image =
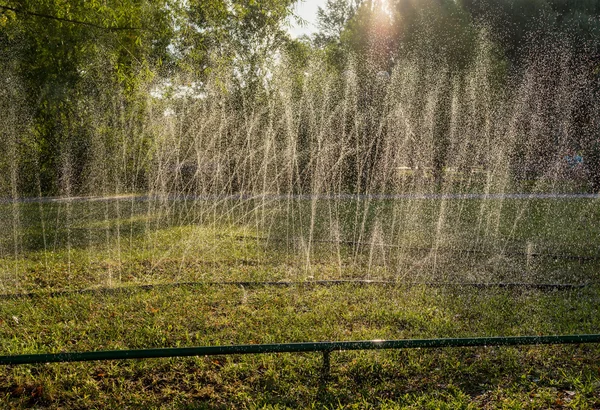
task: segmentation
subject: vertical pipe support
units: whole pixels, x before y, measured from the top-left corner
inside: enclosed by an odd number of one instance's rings
[[[332,351],[331,349],[326,349],[322,351],[323,355],[323,360],[321,372],[321,378],[323,382],[327,381],[330,377],[330,369],[331,365],[330,360],[330,355]]]

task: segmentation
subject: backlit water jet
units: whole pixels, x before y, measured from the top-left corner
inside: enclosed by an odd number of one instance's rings
[[[126,111],[124,97],[116,91],[110,98],[90,102],[90,139],[85,158],[76,157],[77,149],[64,148],[59,173],[60,198],[22,197],[24,180],[36,179],[35,159],[40,147],[28,144],[27,113],[13,103],[19,88],[3,90],[2,148],[2,228],[5,233],[0,244],[4,290],[14,291],[31,270],[46,270],[50,259],[64,266],[66,284],[46,276],[44,286],[68,285],[68,278],[85,275],[90,286],[205,279],[208,269],[217,269],[223,238],[227,238],[233,261],[251,264],[281,264],[274,279],[370,278],[402,281],[473,282],[585,282],[587,268],[573,270],[573,261],[599,256],[594,244],[599,242],[597,199],[590,191],[585,165],[568,160],[573,152],[584,149],[587,140],[598,135],[598,104],[592,104],[597,79],[573,63],[568,49],[549,50],[544,57],[534,57],[518,74],[502,73],[490,44],[481,37],[476,58],[461,71],[417,59],[398,61],[390,73],[364,73],[350,65],[340,76],[314,60],[298,79],[293,69],[281,62],[273,66],[264,91],[246,95],[235,90],[233,83],[205,80],[202,93],[157,94],[160,84],[148,84],[147,102],[137,112]],[[246,261],[250,249],[260,248],[260,260]],[[84,264],[86,272],[72,271],[72,257]],[[581,106],[590,111],[582,117]]]

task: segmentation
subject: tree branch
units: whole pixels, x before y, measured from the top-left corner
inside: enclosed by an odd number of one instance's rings
[[[48,19],[74,24],[82,25],[99,29],[109,31],[142,31],[149,30],[145,28],[139,27],[109,27],[103,26],[88,22],[59,17],[50,15],[16,8],[4,5],[0,5],[0,9],[11,11],[17,13],[35,17]]]

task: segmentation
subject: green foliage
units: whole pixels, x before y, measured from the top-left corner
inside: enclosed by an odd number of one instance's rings
[[[318,7],[318,23],[319,31],[315,36],[315,40],[316,44],[324,46],[330,43],[339,41],[348,21],[354,16],[361,2],[360,0],[327,0],[324,8]]]
[[[347,0],[329,0],[326,8],[319,11],[320,32],[315,36],[316,44],[327,49],[336,61],[340,61],[339,52],[358,55],[360,60],[368,59],[373,64],[373,54],[379,54],[386,57],[388,65],[402,58],[419,58],[433,64],[448,64],[451,70],[467,66],[474,57],[477,33],[483,28],[490,34],[490,38],[504,51],[506,59],[513,65],[520,65],[530,58],[532,52],[542,53],[541,48],[556,42],[556,38],[569,38],[568,42],[581,56],[598,54],[600,39],[600,2],[596,0],[579,1],[565,0],[441,0],[396,0],[386,3],[375,0],[367,0],[358,2]],[[379,68],[386,64],[377,63]],[[343,45],[335,44],[341,40]]]
[[[285,18],[290,15],[294,0],[269,0],[265,1],[247,0],[237,0],[230,3],[224,0],[190,0],[185,9],[184,27],[178,39],[181,52],[184,57],[182,63],[193,72],[200,72],[224,66],[229,68],[235,64],[247,64],[243,73],[254,74],[262,59],[285,42],[287,36],[283,30],[282,23]]]
[[[288,71],[289,76],[289,80],[293,83],[292,90],[295,100],[301,97],[304,85],[306,73],[313,53],[310,44],[306,41],[300,40],[290,40],[285,44],[283,58],[284,56],[284,64]]]
[[[378,112],[373,103],[373,89],[379,74],[384,77],[396,69],[403,70],[408,60],[414,68],[417,87],[429,94],[423,98],[413,97],[417,115],[427,120],[427,109],[435,114],[430,128],[433,135],[433,161],[434,175],[441,175],[448,157],[451,109],[460,117],[463,108],[451,101],[451,94],[466,96],[465,77],[477,70],[485,70],[486,77],[487,112],[491,112],[497,97],[508,92],[510,85],[530,81],[538,92],[551,94],[560,85],[574,100],[561,103],[560,107],[529,107],[545,117],[543,135],[534,141],[523,139],[521,151],[516,154],[512,166],[533,170],[529,176],[534,178],[541,172],[539,165],[555,159],[559,150],[586,147],[588,173],[593,180],[598,173],[596,167],[598,128],[591,119],[596,111],[594,102],[600,90],[597,80],[600,51],[600,1],[594,0],[581,2],[568,0],[396,0],[388,2],[365,0],[358,3],[340,0],[327,2],[328,8],[320,12],[321,33],[315,36],[315,45],[323,49],[329,65],[340,75],[349,67],[359,76],[359,105],[364,108],[363,114],[370,118],[366,124],[380,124],[383,112]],[[573,133],[559,140],[560,126],[551,120],[565,114],[573,124]],[[378,142],[372,125],[360,131],[370,137],[376,149]],[[481,59],[489,61],[482,67]],[[600,186],[599,182],[591,181],[594,186]],[[557,113],[570,109],[571,113]]]
[[[40,0],[7,1],[0,5],[0,64],[18,80],[32,119],[31,136],[19,135],[27,144],[17,144],[21,149],[19,190],[26,195],[42,193],[67,195],[89,192],[82,182],[98,164],[98,152],[104,153],[107,170],[123,168],[128,180],[134,175],[138,183],[124,183],[123,190],[144,189],[145,171],[140,159],[153,153],[134,152],[136,146],[148,146],[145,140],[154,138],[143,120],[153,82],[157,75],[175,78],[181,74],[202,82],[210,75],[224,81],[233,77],[238,83],[238,87],[256,93],[261,87],[266,65],[273,56],[272,51],[288,41],[281,24],[291,11],[292,0],[238,1],[231,4],[221,0],[180,2],[171,0],[86,1]],[[122,167],[109,165],[120,158]]]
[[[590,46],[597,50],[600,39],[599,25],[600,21],[600,2],[596,0],[577,1],[569,0],[505,0],[501,1],[483,0],[460,0],[461,6],[472,15],[475,20],[481,22],[492,31],[494,39],[505,49],[508,59],[518,64],[527,57],[532,48],[551,44],[555,41],[551,34],[560,32],[559,36],[568,36],[571,45],[578,46],[586,49],[585,54],[590,52]]]
[[[192,0],[185,2],[170,0],[130,0],[122,1],[8,0],[0,3],[0,66],[5,81],[13,82],[20,95],[18,102],[10,92],[2,95],[4,106],[18,105],[23,128],[13,138],[19,190],[23,194],[72,194],[90,192],[91,183],[85,183],[99,163],[105,162],[109,180],[124,180],[123,191],[147,190],[149,162],[153,161],[152,141],[159,139],[157,128],[148,121],[149,111],[168,103],[149,104],[158,83],[183,84],[228,95],[229,106],[245,118],[269,105],[273,76],[281,65],[287,67],[297,100],[306,89],[305,72],[312,63],[336,77],[341,99],[346,70],[356,72],[356,113],[343,118],[360,134],[385,133],[380,123],[384,115],[381,80],[390,76],[401,63],[415,67],[419,89],[429,89],[432,73],[445,73],[445,84],[435,84],[443,98],[436,99],[434,127],[437,174],[445,165],[451,103],[447,94],[464,86],[466,73],[477,69],[483,48],[493,49],[493,62],[484,67],[490,75],[488,91],[499,94],[511,75],[520,76],[535,64],[548,67],[547,87],[558,78],[561,58],[587,75],[590,83],[597,77],[600,52],[600,1],[540,0],[329,0],[318,10],[319,30],[312,41],[290,40],[284,29],[285,19],[291,15],[295,0]],[[573,110],[582,144],[590,148],[595,137],[593,126],[595,89],[581,92],[583,102]],[[424,111],[427,103],[414,105]],[[4,186],[16,183],[3,179]],[[376,164],[375,157],[365,161]],[[111,175],[118,169],[122,176]],[[182,105],[170,99],[168,104]]]
[[[5,3],[12,17],[6,24],[1,49],[14,67],[14,73],[23,85],[26,100],[31,109],[33,137],[23,149],[25,159],[21,164],[22,188],[26,193],[70,194],[78,192],[78,187],[64,184],[70,175],[82,174],[91,147],[88,117],[90,113],[80,110],[106,93],[114,95],[115,87],[123,90],[128,105],[133,105],[139,88],[151,75],[150,68],[170,58],[167,49],[172,33],[168,9],[169,1],[139,1],[131,2],[32,0]]]

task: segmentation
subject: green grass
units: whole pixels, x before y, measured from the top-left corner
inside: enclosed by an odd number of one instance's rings
[[[598,364],[600,349],[596,346],[547,346],[543,347],[450,349],[376,352],[345,352],[332,354],[332,378],[326,383],[320,382],[321,357],[317,354],[285,354],[40,365],[1,368],[0,387],[5,394],[5,405],[81,408],[134,407],[196,408],[327,407],[395,407],[407,406],[436,408],[477,407],[485,402],[491,408],[546,408],[559,402],[577,408],[593,408],[599,405],[600,370]],[[237,286],[176,288],[108,295],[74,295],[5,302],[0,305],[0,337],[4,354],[250,343],[271,343],[320,340],[346,340],[505,335],[590,333],[600,328],[598,288],[567,292],[513,292],[496,290],[454,291],[421,287],[342,286],[244,289]]]
[[[2,291],[6,294],[35,291],[39,296],[0,298],[0,354],[13,354],[187,346],[347,340],[600,333],[600,284],[576,290],[545,292],[527,289],[409,286],[407,282],[450,281],[598,282],[598,263],[502,253],[502,246],[485,247],[475,240],[483,225],[470,231],[468,221],[483,213],[487,222],[497,210],[502,216],[492,235],[509,250],[534,241],[552,251],[594,253],[597,212],[592,201],[553,201],[504,202],[500,210],[480,202],[444,204],[451,220],[463,223],[434,236],[426,227],[438,225],[441,203],[376,204],[361,213],[368,222],[358,231],[346,225],[339,232],[349,238],[362,231],[368,245],[317,243],[307,250],[301,242],[280,242],[265,239],[278,237],[311,239],[305,214],[288,225],[284,217],[263,211],[210,219],[198,211],[170,209],[164,214],[142,208],[115,216],[114,210],[82,204],[70,208],[72,223],[60,222],[65,209],[56,204],[28,205],[19,210],[20,220],[16,243],[4,238],[0,263]],[[277,354],[14,366],[0,367],[0,407],[70,408],[389,408],[510,408],[600,408],[600,345],[577,346],[495,347],[349,352],[333,352],[330,380],[320,379],[322,357],[318,354]],[[422,205],[413,222],[414,233],[408,234],[414,247],[439,242],[439,254],[407,247],[389,248],[377,246],[370,232],[383,228],[386,240],[396,241],[401,230],[386,225],[374,229],[376,219],[403,218]],[[341,278],[394,279],[396,286],[367,285],[252,287],[206,284],[217,281],[304,281]],[[49,295],[50,291],[91,289],[124,286],[127,291]],[[440,251],[446,246],[477,246],[484,253],[462,254]],[[198,285],[138,289],[137,284],[191,282]],[[314,217],[319,228],[327,222],[327,205],[318,204]],[[593,224],[582,234],[580,225],[568,222],[581,217]],[[351,204],[343,220],[348,220],[357,204]],[[326,232],[315,232],[314,239],[327,239]],[[295,212],[310,212],[299,205]]]

